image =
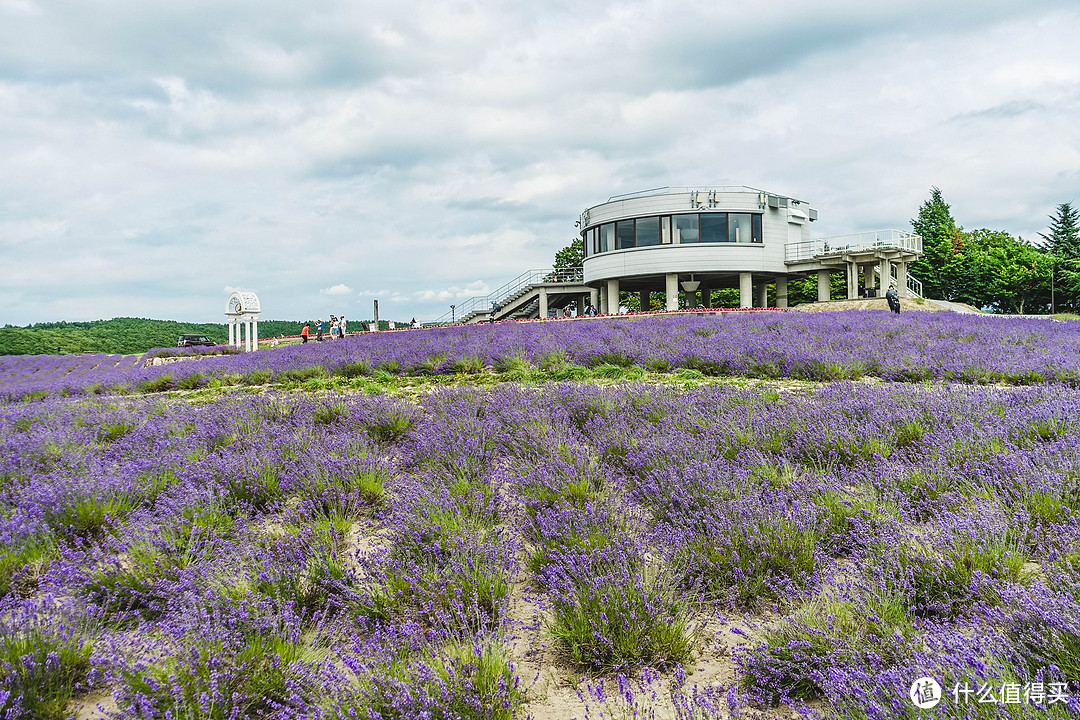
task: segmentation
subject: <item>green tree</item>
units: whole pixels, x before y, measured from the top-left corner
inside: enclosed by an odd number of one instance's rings
[[[1045,312],[1049,304],[1050,256],[1021,238],[1015,238],[1004,232],[981,229],[965,234],[965,245],[970,248],[978,268],[978,280],[979,293],[972,304],[1005,313],[1020,313]]]
[[[911,220],[912,228],[923,238],[923,257],[911,264],[910,270],[923,284],[923,292],[926,296],[951,300],[968,293],[967,287],[972,279],[969,263],[970,256],[964,258],[962,233],[951,214],[950,206],[943,200],[941,190],[936,186],[931,188],[931,197],[923,203],[916,218]]]
[[[1052,256],[1055,291],[1055,306],[1059,309],[1075,310],[1080,309],[1080,216],[1070,203],[1063,203],[1058,206],[1055,214],[1050,216],[1051,223],[1048,233],[1040,233]]]
[[[568,245],[557,252],[555,256],[554,265],[554,270],[564,272],[568,271],[572,272],[580,270],[583,266],[584,257],[584,248],[582,239],[575,239]]]

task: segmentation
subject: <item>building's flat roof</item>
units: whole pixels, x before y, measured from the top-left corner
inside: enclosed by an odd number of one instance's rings
[[[660,195],[677,194],[695,191],[718,192],[764,193],[768,195],[773,195],[791,200],[801,204],[806,202],[786,195],[748,186],[666,186],[634,192],[621,194],[610,197],[607,202],[612,202],[636,198]]]

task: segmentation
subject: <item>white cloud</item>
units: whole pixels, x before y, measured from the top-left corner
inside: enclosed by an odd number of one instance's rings
[[[320,0],[271,8],[242,0],[195,0],[179,4],[113,0],[108,14],[86,3],[0,0],[0,227],[0,263],[35,275],[0,303],[0,324],[129,315],[218,320],[221,302],[212,287],[259,287],[264,318],[296,319],[319,314],[328,297],[349,297],[350,306],[378,297],[404,318],[439,316],[449,303],[486,293],[528,269],[544,267],[573,236],[578,213],[611,195],[664,185],[747,184],[803,197],[819,209],[821,234],[884,226],[905,227],[933,184],[941,187],[960,224],[1034,234],[1057,203],[1080,198],[1080,57],[1075,50],[1080,11],[1066,0],[864,3],[853,0],[781,1],[764,8],[697,0],[624,0],[614,5],[479,0],[467,3]]]
[[[352,290],[350,287],[344,284],[337,284],[320,290],[320,294],[335,296],[341,296],[350,294]]]

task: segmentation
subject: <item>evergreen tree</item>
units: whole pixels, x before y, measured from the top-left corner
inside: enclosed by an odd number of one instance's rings
[[[1039,235],[1046,241],[1048,251],[1053,255],[1055,295],[1055,304],[1058,309],[1076,310],[1080,308],[1080,216],[1070,203],[1064,203],[1059,205],[1055,214],[1050,216],[1051,224],[1048,233]]]
[[[931,197],[923,203],[916,218],[910,221],[914,231],[923,238],[923,257],[911,264],[910,271],[923,283],[923,294],[928,297],[947,299],[958,299],[962,295],[966,295],[970,281],[970,269],[966,262],[961,231],[951,214],[950,206],[944,201],[940,189],[935,186],[931,188]]]

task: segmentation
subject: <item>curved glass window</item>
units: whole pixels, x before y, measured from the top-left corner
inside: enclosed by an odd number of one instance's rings
[[[753,237],[750,214],[730,213],[728,216],[728,237],[730,242],[745,243],[749,243],[753,241]]]
[[[721,243],[729,241],[728,232],[728,221],[726,213],[702,213],[699,221],[701,242],[706,243]]]
[[[636,247],[660,245],[660,217],[648,217],[636,219]]]
[[[695,243],[699,242],[699,237],[698,214],[680,215],[674,216],[675,230],[675,243]]]
[[[615,249],[615,244],[614,240],[615,236],[615,227],[614,223],[608,223],[600,227],[600,252],[607,252]]]
[[[590,229],[585,236],[591,240],[586,243],[587,250],[595,253],[672,243],[679,244],[706,243],[763,243],[762,215],[755,213],[738,213],[710,212],[646,217],[607,223]]]

